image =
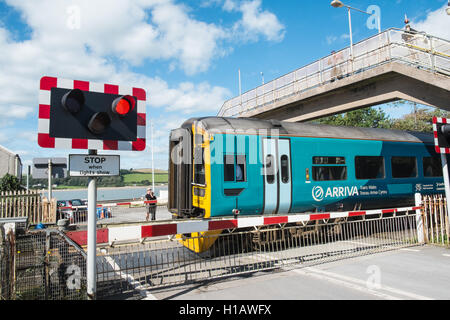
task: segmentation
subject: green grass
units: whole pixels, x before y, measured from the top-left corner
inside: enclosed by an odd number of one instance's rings
[[[63,185],[59,185],[55,188],[52,189],[78,189],[84,186],[75,186]],[[84,187],[86,187],[85,185]]]
[[[125,185],[132,184],[138,184],[142,183],[142,181],[146,180],[150,182],[151,184],[152,178],[152,174],[150,173],[130,173],[132,174],[127,174],[123,175]],[[155,183],[167,183],[168,181],[168,173],[156,173],[156,171],[154,175]]]

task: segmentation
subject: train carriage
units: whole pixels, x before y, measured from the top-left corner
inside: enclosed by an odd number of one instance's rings
[[[433,134],[369,128],[339,127],[304,123],[295,123],[245,118],[206,117],[190,119],[179,128],[172,131],[170,139],[169,176],[169,209],[175,218],[210,218],[235,215],[270,215],[316,211],[332,211],[404,206],[413,205],[415,192],[428,193],[444,193],[440,156],[434,152]]]

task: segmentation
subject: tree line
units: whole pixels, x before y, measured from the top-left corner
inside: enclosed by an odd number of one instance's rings
[[[346,113],[334,115],[311,121],[309,122],[316,123],[340,126],[361,127],[381,128],[388,129],[393,129],[405,131],[413,131],[433,133],[432,121],[433,117],[450,117],[450,113],[441,109],[431,108],[417,107],[417,105],[401,100],[389,105],[394,108],[410,104],[413,109],[411,113],[406,114],[397,119],[392,119],[379,107],[373,107],[351,111]]]
[[[121,169],[119,176],[113,176],[97,177],[97,187],[121,187],[125,186],[123,175],[131,173],[131,170]],[[53,184],[57,185],[70,186],[83,186],[87,187],[88,183],[88,177],[73,177],[69,176],[65,178],[53,178],[52,180]],[[48,187],[48,179],[34,179],[30,176],[29,182],[30,186],[40,185],[40,187],[44,188]]]

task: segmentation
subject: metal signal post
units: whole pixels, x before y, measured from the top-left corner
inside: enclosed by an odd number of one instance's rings
[[[96,233],[97,214],[96,216],[97,196],[97,178],[94,176],[90,176],[88,184],[88,227],[87,266],[87,293],[88,299],[92,300],[96,300],[96,282],[97,278],[96,265],[96,250],[97,244]],[[97,155],[97,150],[89,150],[89,155]]]
[[[450,182],[448,168],[447,154],[450,153],[450,119],[443,118],[433,117],[433,129],[434,135],[435,149],[436,153],[440,153],[441,157],[441,161],[444,181],[445,194],[447,201],[447,213],[450,220]]]
[[[87,291],[88,299],[96,299],[96,286],[97,276],[96,263],[97,232],[96,228],[97,216],[97,176],[116,176],[120,174],[120,157],[116,155],[98,155],[97,150],[143,151],[146,146],[146,94],[145,89],[101,83],[44,76],[40,81],[37,143],[42,148],[81,149],[89,150],[87,155],[69,155],[69,171],[71,176],[84,176],[89,178],[88,187],[87,278]],[[55,165],[49,160],[49,199],[51,202],[51,167]]]

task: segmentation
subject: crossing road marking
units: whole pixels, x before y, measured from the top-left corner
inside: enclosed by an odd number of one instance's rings
[[[385,299],[392,300],[415,299],[420,300],[434,300],[431,298],[427,297],[408,292],[380,284],[379,288],[369,288],[366,281],[351,277],[345,276],[335,273],[315,268],[309,267],[304,268],[291,270],[302,275],[314,277],[323,280],[331,282],[349,288],[371,294],[378,297]]]
[[[390,300],[400,300],[400,298],[389,295],[370,289],[365,286],[361,286],[347,281],[341,280],[331,277],[315,273],[309,268],[304,268],[303,270],[299,269],[294,269],[292,271],[301,275],[308,276],[321,280],[327,281],[335,284],[339,285],[362,292],[371,294],[380,298]]]
[[[133,287],[143,298],[142,300],[158,300],[155,296],[148,292],[140,282],[135,280],[134,277],[121,271],[121,270],[118,264],[110,257],[112,256],[105,256],[103,257],[113,269],[115,273],[125,280],[127,280]]]
[[[450,254],[441,254],[446,257],[450,257]]]
[[[421,250],[415,249],[406,248],[403,248],[399,250],[405,251],[418,252],[422,251]]]

